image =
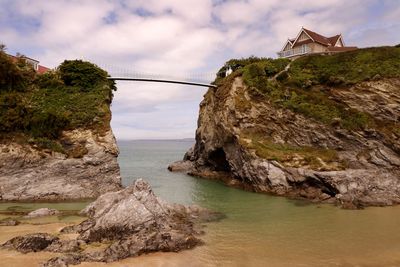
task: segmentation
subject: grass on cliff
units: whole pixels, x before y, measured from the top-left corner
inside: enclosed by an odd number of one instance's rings
[[[281,72],[275,79],[271,78],[284,69],[289,62],[281,59],[265,59],[239,60],[242,64],[233,75],[240,75],[253,92],[260,94],[270,99],[272,103],[299,113],[328,125],[337,125],[350,130],[357,130],[375,126],[375,121],[368,114],[349,108],[346,104],[339,102],[331,97],[329,91],[331,87],[345,87],[356,83],[373,79],[400,77],[400,48],[390,47],[363,49],[329,56],[313,55],[300,58],[292,62],[288,71]],[[274,66],[274,71],[268,71]],[[236,62],[232,60],[228,62]]]
[[[278,73],[285,69],[285,67],[289,64],[290,60],[286,59],[282,59],[262,58],[252,56],[248,58],[236,59],[232,59],[225,63],[225,64],[217,73],[217,77],[213,84],[220,85],[224,82],[225,75],[228,68],[231,68],[233,72],[237,75],[242,73],[244,69],[248,68],[250,66],[258,66],[255,68],[251,67],[255,75],[264,75],[268,77],[272,77]]]
[[[308,167],[315,170],[340,170],[345,168],[345,163],[340,160],[335,150],[305,146],[295,146],[287,144],[278,144],[267,138],[263,138],[261,134],[245,133],[244,138],[252,141],[249,143],[243,142],[243,144],[251,149],[255,149],[257,156],[269,160],[273,160],[290,167]]]
[[[244,69],[242,77],[251,90],[257,94],[261,94],[271,100],[271,102],[278,106],[289,109],[295,112],[329,125],[339,124],[341,127],[352,130],[362,129],[370,125],[372,121],[369,115],[350,108],[346,105],[329,98],[329,92],[321,87],[314,87],[305,89],[293,86],[286,86],[279,82],[270,80],[266,75],[257,75],[255,71],[251,71],[254,67],[250,66]]]
[[[331,56],[313,55],[299,58],[292,63],[287,78],[285,82],[290,85],[305,88],[319,84],[333,86],[343,86],[352,85],[360,82],[374,79],[400,77],[400,48],[396,47],[375,47],[340,53]]]
[[[18,136],[20,141],[24,135],[26,141],[36,144],[40,148],[50,149],[54,151],[63,152],[58,139],[62,131],[79,128],[88,128],[100,131],[109,128],[110,113],[109,108],[115,88],[113,81],[107,80],[108,73],[91,63],[79,60],[66,60],[54,71],[39,75],[35,73],[31,67],[22,61],[14,62],[4,53],[0,51],[0,138],[5,139]]]

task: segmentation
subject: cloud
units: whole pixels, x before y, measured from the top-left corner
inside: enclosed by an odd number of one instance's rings
[[[196,78],[211,81],[215,72],[228,59],[252,55],[273,57],[288,37],[294,37],[302,26],[327,35],[342,33],[347,44],[360,46],[389,45],[400,43],[398,32],[400,31],[400,7],[397,0],[327,0],[323,1],[307,0],[268,0],[121,0],[117,1],[101,0],[62,0],[42,1],[16,0],[0,0],[0,41],[6,43],[11,53],[20,52],[40,60],[42,64],[55,67],[65,59],[79,58],[92,61],[115,74],[153,73],[185,79]],[[198,105],[205,92],[204,88],[163,84],[119,82],[113,105],[113,128],[117,137],[127,139],[134,138],[193,137],[197,119]]]

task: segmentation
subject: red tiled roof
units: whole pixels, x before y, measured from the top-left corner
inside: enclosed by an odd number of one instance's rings
[[[314,42],[310,39],[305,40],[296,42],[294,46],[293,47],[293,48],[299,46],[303,45],[304,44],[312,43]]]
[[[330,42],[332,46],[334,46],[340,37],[340,35],[335,35],[335,36],[327,38],[329,42]]]
[[[314,32],[304,28],[303,29],[314,41],[327,46],[331,45],[335,45],[333,44],[331,44],[330,39],[326,37]]]
[[[37,73],[42,74],[50,70],[49,68],[39,65],[38,68]]]

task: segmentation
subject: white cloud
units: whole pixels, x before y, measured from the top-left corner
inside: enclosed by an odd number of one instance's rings
[[[11,51],[18,51],[41,60],[43,64],[54,67],[65,59],[83,58],[94,62],[114,72],[133,72],[156,73],[181,77],[194,72],[213,72],[230,58],[248,56],[252,54],[259,56],[274,56],[288,37],[294,37],[302,26],[326,35],[342,33],[348,44],[362,46],[399,43],[398,34],[400,27],[400,7],[397,0],[328,0],[322,1],[308,0],[288,1],[270,0],[233,0],[227,1],[197,0],[126,0],[122,1],[96,0],[79,1],[75,0],[32,1],[26,0],[0,0],[0,35]],[[193,137],[197,118],[198,106],[205,89],[185,86],[136,83],[119,83],[113,106],[113,127],[118,138],[132,138]],[[208,74],[206,79],[213,79]]]

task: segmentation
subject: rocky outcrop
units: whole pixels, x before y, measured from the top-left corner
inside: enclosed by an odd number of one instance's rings
[[[220,218],[220,215],[196,206],[186,206],[167,203],[155,196],[149,184],[140,178],[132,185],[120,191],[106,193],[85,208],[82,213],[88,216],[87,220],[77,225],[64,228],[60,233],[78,233],[77,239],[71,240],[62,240],[58,237],[47,234],[35,234],[13,238],[2,245],[3,248],[15,249],[23,253],[41,251],[66,252],[73,252],[49,260],[44,266],[65,266],[69,264],[78,264],[83,261],[94,261],[109,262],[146,253],[158,251],[171,251],[175,252],[185,249],[189,249],[203,242],[197,237],[202,232],[199,223]],[[108,245],[103,249],[95,252],[87,252],[83,249],[96,242],[101,242]]]
[[[45,251],[63,253],[81,251],[80,246],[83,242],[75,240],[60,240],[60,238],[51,235],[46,233],[37,233],[35,234],[31,234],[24,236],[20,236],[13,238],[2,245],[1,247],[5,249],[13,249],[18,251],[22,253]]]
[[[0,226],[16,226],[20,224],[20,222],[14,219],[9,218],[5,218],[5,219],[0,220]]]
[[[94,198],[104,193],[121,189],[121,181],[117,159],[118,151],[114,137],[110,129],[101,133],[88,129],[77,129],[72,131],[65,131],[60,138],[61,142],[68,153],[60,153],[49,150],[44,150],[28,144],[21,144],[11,141],[0,144],[0,200],[7,201],[63,200]]]
[[[60,212],[59,211],[55,209],[45,208],[42,208],[38,209],[28,213],[24,218],[34,218],[38,217],[51,216],[60,214]]]
[[[234,186],[242,187],[256,191],[339,204],[347,208],[358,208],[371,205],[379,206],[399,204],[400,200],[400,83],[400,79],[375,79],[344,88],[320,88],[321,92],[329,92],[329,98],[374,118],[378,123],[375,129],[351,130],[340,127],[336,124],[328,125],[291,110],[283,108],[258,95],[256,90],[249,90],[240,76],[232,78],[216,89],[210,88],[201,103],[195,147],[185,155],[184,161],[171,165],[170,170],[186,171],[190,174],[210,178],[214,177]],[[383,122],[394,127],[389,130],[378,125]]]

